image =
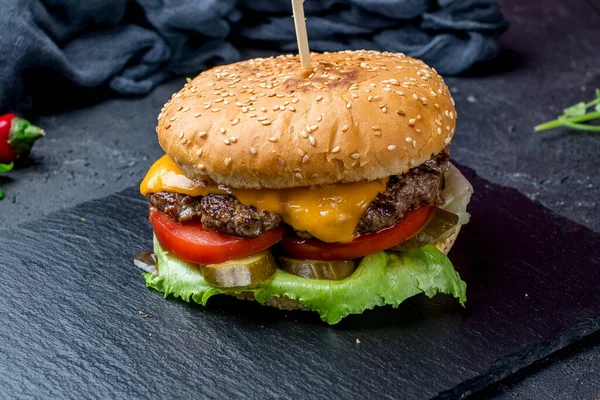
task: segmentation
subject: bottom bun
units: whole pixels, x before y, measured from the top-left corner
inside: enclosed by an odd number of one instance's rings
[[[299,302],[288,298],[284,296],[280,297],[271,297],[264,303],[262,305],[276,308],[281,310],[285,310],[289,311],[296,310],[311,311]],[[443,242],[437,242],[433,243],[443,254],[447,255],[451,249],[457,238],[462,225],[458,225],[453,233]],[[249,292],[243,292],[236,294],[225,294],[237,297],[237,298],[243,300],[255,301],[253,293]]]

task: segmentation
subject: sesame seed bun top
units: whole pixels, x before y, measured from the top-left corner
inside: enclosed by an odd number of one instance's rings
[[[378,179],[402,174],[438,153],[451,142],[455,130],[456,114],[451,94],[438,73],[421,61],[399,54],[370,51],[346,51],[311,55],[312,70],[301,72],[299,56],[254,59],[211,69],[191,80],[167,102],[158,117],[157,131],[160,144],[190,178],[208,179],[237,188],[283,188]]]

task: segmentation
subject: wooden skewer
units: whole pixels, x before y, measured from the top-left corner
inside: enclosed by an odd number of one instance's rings
[[[304,10],[303,6],[304,0],[292,0],[292,5],[297,39],[302,69],[307,70],[311,68],[310,55],[306,26]]]

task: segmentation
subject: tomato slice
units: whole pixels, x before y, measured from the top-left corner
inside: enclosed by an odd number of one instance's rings
[[[188,262],[200,264],[216,264],[246,257],[266,249],[278,242],[283,237],[284,229],[280,227],[270,230],[255,238],[242,238],[221,234],[217,232],[204,229],[200,222],[192,222],[183,224],[173,220],[156,209],[151,207],[149,218],[158,241],[163,249],[174,254],[179,258]]]
[[[286,236],[282,242],[283,249],[293,258],[301,259],[330,261],[345,260],[357,258],[393,247],[417,234],[429,221],[433,214],[434,208],[430,205],[426,205],[406,213],[405,218],[397,224],[393,226],[374,233],[366,234],[360,236],[348,243],[327,243],[313,239],[303,239],[295,235]]]

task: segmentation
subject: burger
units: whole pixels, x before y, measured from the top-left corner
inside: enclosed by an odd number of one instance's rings
[[[298,55],[254,59],[211,69],[192,79],[164,105],[158,117],[157,135],[165,155],[152,165],[141,185],[141,192],[149,201],[157,269],[144,274],[147,286],[172,296],[205,305],[211,296],[224,294],[287,310],[301,309],[317,312],[323,321],[333,324],[350,315],[387,304],[395,307],[408,298],[421,293],[431,297],[439,292],[451,295],[464,305],[466,287],[446,255],[469,216],[466,209],[473,187],[449,161],[450,149],[456,126],[456,113],[452,96],[438,73],[423,62],[401,54],[371,51],[347,51],[311,55],[312,69],[302,71]]]

